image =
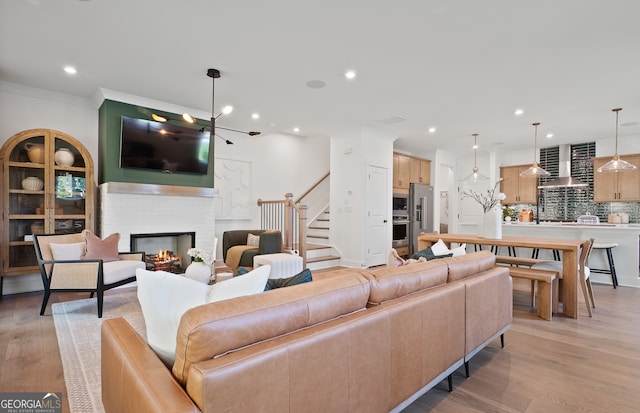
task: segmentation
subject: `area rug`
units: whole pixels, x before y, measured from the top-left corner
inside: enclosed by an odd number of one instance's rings
[[[131,287],[112,290],[105,294],[103,308],[103,319],[98,319],[96,298],[71,301],[53,304],[52,311],[62,362],[69,406],[72,413],[86,413],[104,412],[101,396],[100,331],[101,324],[104,319],[119,317],[124,317],[138,333],[145,337],[145,326],[135,287]]]

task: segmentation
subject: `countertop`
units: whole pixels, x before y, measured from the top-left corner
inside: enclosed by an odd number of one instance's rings
[[[534,222],[521,222],[513,221],[508,223],[504,222],[503,226],[513,227],[520,226],[529,226],[550,227],[554,228],[569,227],[579,227],[599,229],[626,230],[640,230],[640,224],[636,223],[622,224],[602,223],[596,224],[582,224],[574,222],[547,222],[541,221],[539,225]]]

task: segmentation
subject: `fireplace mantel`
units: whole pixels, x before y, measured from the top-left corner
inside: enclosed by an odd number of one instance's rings
[[[199,197],[214,198],[219,196],[219,192],[217,188],[212,188],[185,186],[162,185],[119,182],[109,182],[101,184],[103,193],[137,194],[144,195],[155,195],[184,196]]]

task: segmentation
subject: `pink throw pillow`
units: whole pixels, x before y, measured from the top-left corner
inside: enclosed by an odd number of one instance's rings
[[[96,236],[89,230],[85,230],[81,233],[85,237],[86,243],[86,250],[84,254],[81,258],[87,260],[102,259],[104,262],[115,261],[119,260],[118,251],[118,245],[120,238],[120,233],[113,233],[103,240]]]
[[[396,250],[396,249],[392,248],[388,258],[387,265],[389,267],[398,267],[404,265],[405,265],[405,260],[401,257],[399,255]]]

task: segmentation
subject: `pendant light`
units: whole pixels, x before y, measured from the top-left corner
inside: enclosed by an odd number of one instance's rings
[[[623,108],[616,108],[612,109],[616,114],[616,121],[615,144],[615,153],[613,158],[608,162],[597,169],[597,172],[618,172],[628,170],[633,170],[637,168],[636,165],[630,163],[619,158],[618,151],[618,120],[619,112]]]
[[[532,124],[534,127],[534,139],[533,158],[533,162],[531,167],[524,171],[520,173],[520,176],[525,177],[535,177],[548,176],[551,174],[539,166],[537,162],[537,129],[540,124],[541,123],[537,122]]]
[[[468,181],[475,182],[482,181],[490,179],[482,174],[478,172],[477,161],[477,139],[478,133],[471,134],[474,138],[474,166],[472,172],[463,179],[463,181]]]

